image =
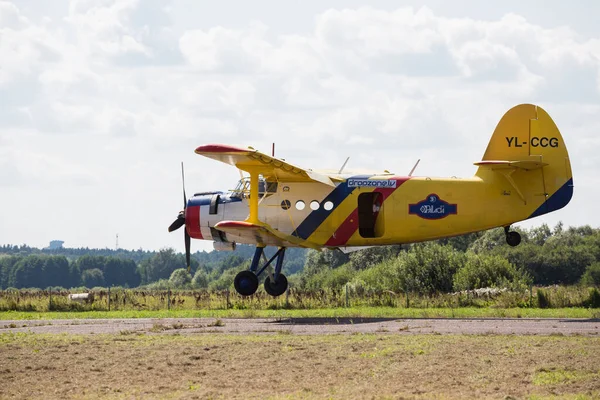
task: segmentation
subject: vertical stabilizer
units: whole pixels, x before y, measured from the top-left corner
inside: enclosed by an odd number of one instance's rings
[[[536,204],[537,206],[530,218],[562,208],[570,201],[573,193],[573,178],[567,148],[560,132],[548,113],[539,106],[528,104],[522,104],[512,108],[502,117],[493,134],[481,162],[475,164],[479,166],[477,175],[483,177],[493,171],[502,175],[510,182],[525,204]]]

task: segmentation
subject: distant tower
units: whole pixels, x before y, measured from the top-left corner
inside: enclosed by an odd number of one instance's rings
[[[119,236],[117,232],[116,237],[116,241],[115,250],[118,250],[119,248]]]
[[[49,247],[45,248],[48,249],[53,250],[60,249],[63,247],[64,241],[60,240],[53,240],[49,242]]]

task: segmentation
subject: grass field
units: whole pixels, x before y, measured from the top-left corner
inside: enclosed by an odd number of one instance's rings
[[[59,319],[155,318],[175,318],[198,317],[231,318],[285,318],[289,317],[304,318],[325,317],[330,318],[334,317],[393,318],[469,318],[487,317],[496,318],[600,318],[600,310],[584,308],[556,308],[550,309],[528,308],[478,308],[472,307],[450,308],[406,308],[384,307],[350,307],[352,308],[302,309],[255,310],[251,309],[241,310],[237,309],[193,310],[151,310],[85,311],[64,312],[8,311],[0,312],[0,320]]]
[[[0,291],[0,312],[9,311],[43,312],[50,311],[64,312],[73,311],[146,311],[159,312],[163,311],[218,312],[222,310],[240,310],[244,312],[276,310],[313,310],[336,309],[394,309],[398,311],[385,311],[403,315],[452,316],[456,309],[484,309],[472,315],[493,316],[502,316],[502,310],[514,309],[511,315],[558,315],[542,311],[538,314],[531,314],[531,309],[577,309],[595,308],[600,315],[600,293],[597,289],[580,286],[554,286],[515,292],[490,289],[486,292],[439,293],[435,294],[395,293],[388,291],[373,293],[360,293],[353,289],[301,291],[292,289],[276,299],[262,291],[247,297],[241,296],[233,291],[181,290],[148,290],[113,288],[109,289],[97,288],[80,290],[89,293],[94,297],[84,304],[69,300],[70,290],[9,289]],[[561,310],[559,316],[568,316]]]
[[[115,335],[86,335],[1,334],[0,339],[0,398],[124,398],[304,399],[393,398],[444,399],[467,398],[600,399],[600,338],[554,336],[438,335],[416,335],[408,336],[387,334],[306,336],[286,334],[264,335],[231,335],[215,333],[198,335],[146,334],[140,335],[125,331]]]

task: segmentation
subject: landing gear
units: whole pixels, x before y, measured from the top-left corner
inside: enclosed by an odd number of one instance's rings
[[[513,247],[518,246],[521,242],[521,237],[519,233],[515,231],[509,231],[510,227],[506,226],[507,227],[504,227],[506,238],[506,240],[507,244]]]
[[[287,290],[288,284],[287,278],[282,274],[280,274],[276,282],[272,282],[269,276],[266,277],[264,283],[264,288],[267,293],[272,296],[276,297],[282,295]]]
[[[255,293],[257,289],[259,284],[257,276],[251,271],[245,270],[237,274],[234,280],[234,286],[237,292],[243,296],[247,296],[251,295]]]
[[[279,296],[287,290],[288,285],[287,278],[281,272],[285,251],[284,247],[279,248],[277,252],[259,270],[258,265],[262,256],[264,256],[264,247],[257,247],[249,270],[239,272],[234,279],[234,286],[236,290],[240,295],[247,296],[254,294],[258,287],[258,278],[275,259],[276,264],[274,273],[266,278],[264,283],[265,291],[272,296]]]

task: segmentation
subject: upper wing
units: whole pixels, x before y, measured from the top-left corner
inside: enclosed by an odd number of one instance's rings
[[[300,168],[284,161],[267,155],[252,148],[245,149],[229,145],[215,144],[199,146],[195,151],[198,154],[235,166],[240,169],[248,172],[258,170],[266,179],[273,178],[273,180],[293,182],[305,182],[314,181],[335,187],[335,185],[330,176],[307,169]]]

